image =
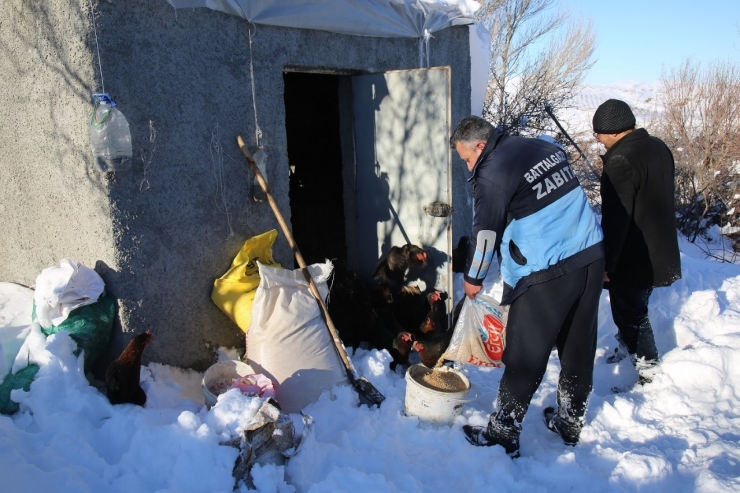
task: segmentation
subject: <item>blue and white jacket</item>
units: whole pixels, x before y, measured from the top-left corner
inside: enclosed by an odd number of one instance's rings
[[[604,256],[602,230],[567,160],[567,156],[561,148],[544,140],[505,135],[496,129],[489,139],[469,178],[473,185],[474,203],[473,230],[469,243],[468,258],[465,270],[465,280],[472,285],[482,285],[494,250],[498,252],[504,288],[501,304],[510,304],[530,286],[550,280],[587,265]],[[488,230],[496,233],[495,245],[477,245],[478,232]]]

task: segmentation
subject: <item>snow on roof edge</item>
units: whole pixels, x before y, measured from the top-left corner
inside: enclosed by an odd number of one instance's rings
[[[382,37],[405,37],[420,38],[448,27],[477,23],[472,15],[479,5],[471,0],[441,0],[433,1],[411,0],[166,0],[175,8],[208,8],[240,17],[252,23],[296,28],[320,30],[343,34]]]

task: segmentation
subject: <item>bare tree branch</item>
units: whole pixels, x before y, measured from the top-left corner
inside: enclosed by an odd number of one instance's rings
[[[494,124],[502,124],[515,131],[520,131],[524,120],[534,130],[554,130],[554,126],[544,111],[544,106],[547,102],[556,110],[567,106],[573,98],[583,76],[591,66],[595,43],[595,35],[589,21],[571,20],[564,12],[555,10],[556,0],[487,0],[477,14],[478,18],[492,33],[490,77],[483,116]],[[545,47],[537,51],[538,45]]]
[[[682,65],[662,74],[664,114],[655,124],[653,132],[660,136],[673,151],[676,159],[676,204],[680,214],[679,227],[692,242],[711,224],[737,226],[735,204],[740,205],[740,67],[727,63],[714,63],[704,69],[689,58]]]

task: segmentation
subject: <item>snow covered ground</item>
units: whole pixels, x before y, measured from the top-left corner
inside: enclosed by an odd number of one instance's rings
[[[303,410],[315,420],[311,433],[286,465],[256,466],[253,470],[254,483],[260,492],[449,492],[453,491],[602,492],[642,491],[661,492],[740,492],[740,266],[709,260],[693,245],[682,242],[683,278],[670,287],[655,290],[649,307],[664,371],[650,384],[616,396],[609,388],[635,381],[637,375],[627,360],[617,365],[605,365],[604,356],[612,347],[614,330],[606,291],[601,300],[595,383],[580,444],[574,448],[564,446],[559,437],[547,430],[541,418],[543,408],[555,403],[558,362],[554,352],[547,373],[523,423],[520,459],[511,460],[500,447],[478,448],[467,443],[460,428],[465,423],[484,425],[491,410],[502,370],[467,367],[463,369],[480,395],[465,406],[452,425],[435,426],[404,414],[405,379],[387,370],[390,356],[384,352],[359,350],[352,358],[360,374],[366,376],[387,398],[380,408],[359,407],[357,396],[350,387],[336,387]],[[42,367],[29,393],[18,393],[22,411],[12,416],[0,416],[0,474],[3,492],[200,492],[233,491],[231,470],[238,451],[223,444],[253,411],[255,403],[234,391],[211,410],[205,409],[200,384],[202,374],[152,363],[141,372],[148,399],[145,409],[130,405],[114,406],[82,376],[82,361],[73,356],[74,342],[64,333],[34,342],[41,354]],[[13,284],[0,282],[0,326],[17,328],[30,322],[30,290]],[[223,356],[234,356],[236,352],[222,349]],[[492,292],[498,288],[495,282],[485,287]],[[236,489],[248,491],[243,483]]]

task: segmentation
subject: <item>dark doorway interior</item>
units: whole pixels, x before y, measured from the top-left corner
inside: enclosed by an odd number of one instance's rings
[[[327,259],[347,261],[343,196],[341,140],[340,136],[339,75],[286,72],[284,76],[285,90],[286,130],[287,134],[290,181],[289,196],[290,200],[292,231],[298,246],[307,263],[323,262]]]

